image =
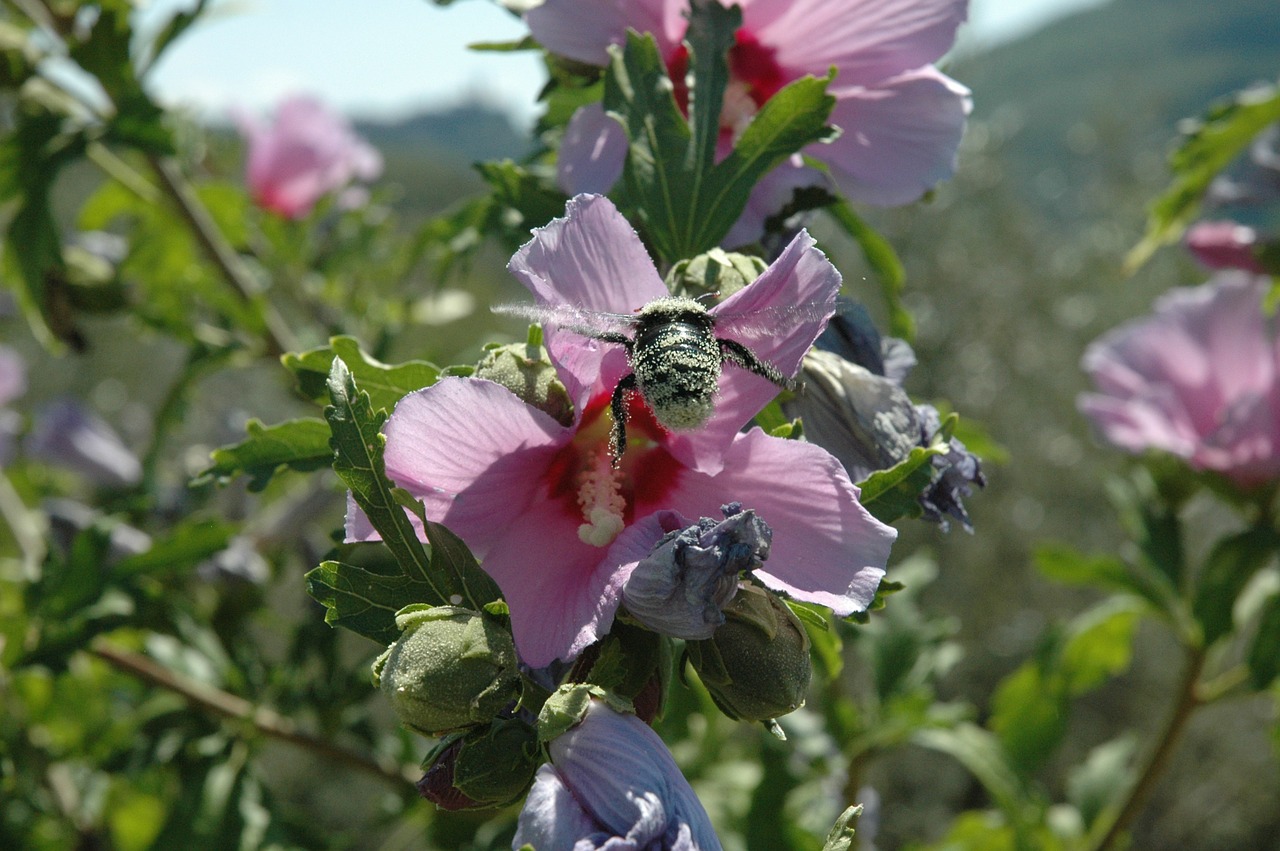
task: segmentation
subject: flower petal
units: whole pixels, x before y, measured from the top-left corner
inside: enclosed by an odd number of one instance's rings
[[[967,18],[967,0],[775,0],[754,0],[744,4],[744,25],[764,43],[776,49],[776,61],[796,78],[805,74],[823,75],[832,64],[838,68],[840,84],[867,85],[937,60],[952,47],[958,26]]]
[[[584,193],[607,193],[621,177],[628,148],[627,132],[616,119],[605,113],[601,103],[592,103],[577,110],[569,121],[557,157],[557,183],[569,196]]]
[[[804,356],[833,312],[842,277],[807,232],[801,231],[758,279],[709,311],[716,317],[716,335],[742,343],[761,359],[778,368],[786,376],[795,376]],[[722,455],[742,427],[780,391],[777,385],[731,364],[727,364],[721,376],[714,414],[707,424],[696,431],[670,434],[665,442],[670,452],[687,466],[712,475],[723,466]]]
[[[687,25],[682,13],[688,4],[666,0],[547,0],[524,15],[533,37],[549,52],[595,66],[605,66],[608,61],[607,46],[623,42],[627,28],[654,34],[661,55],[665,57],[678,45]]]
[[[535,848],[554,849],[558,848],[571,849],[580,838],[591,836],[598,831],[598,826],[568,790],[556,769],[549,764],[543,764],[538,770],[519,816],[512,848],[518,848],[528,844]]]
[[[712,516],[722,504],[736,500],[759,515],[773,530],[771,554],[763,569],[755,572],[765,584],[792,597],[830,607],[839,616],[865,610],[875,595],[897,531],[875,519],[858,501],[859,492],[836,459],[820,447],[800,441],[773,438],[756,429],[740,435],[724,455],[724,469],[714,476],[684,471],[666,500],[667,506],[688,516]]]
[[[388,477],[425,503],[427,518],[443,524],[465,541],[478,558],[483,558],[498,531],[521,514],[540,492],[543,477],[556,452],[571,437],[571,431],[515,397],[510,391],[490,381],[445,377],[432,386],[405,396],[397,405],[384,430],[387,437],[384,459]],[[358,520],[348,517],[348,535],[365,529]]]
[[[904,74],[871,87],[837,88],[831,92],[838,98],[829,123],[841,128],[842,134],[830,143],[808,147],[805,152],[829,165],[832,177],[843,194],[855,201],[886,206],[910,203],[955,172],[957,150],[971,105],[968,89],[929,66]]]
[[[535,231],[532,240],[515,253],[507,268],[533,293],[541,306],[552,308],[568,307],[617,314],[631,314],[653,300],[669,294],[637,233],[606,197],[581,194],[567,202],[566,215]],[[625,372],[625,357],[620,346],[595,341],[575,333],[551,326],[546,329],[545,343],[579,412],[599,389],[613,390],[613,385]],[[601,366],[612,352],[608,371]]]

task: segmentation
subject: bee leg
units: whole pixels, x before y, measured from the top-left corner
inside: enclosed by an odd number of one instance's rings
[[[611,411],[613,419],[613,424],[610,439],[610,450],[615,468],[619,464],[626,447],[626,394],[637,387],[637,380],[635,374],[631,373],[622,378],[615,387],[611,400]]]
[[[724,362],[730,362],[789,391],[799,391],[802,383],[797,379],[786,377],[773,365],[759,358],[745,346],[735,341],[726,339],[716,339]]]

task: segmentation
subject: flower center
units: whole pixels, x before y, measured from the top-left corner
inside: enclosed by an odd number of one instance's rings
[[[615,467],[608,447],[612,420],[606,413],[609,408],[609,395],[603,394],[587,405],[574,438],[557,456],[548,474],[549,498],[560,501],[568,514],[580,521],[578,536],[585,544],[606,548],[635,516],[637,508],[648,513],[651,504],[659,502],[673,483],[680,466],[659,443],[663,431],[636,393],[632,394],[628,407],[628,448],[620,464]]]
[[[740,28],[735,34],[735,42],[728,55],[730,77],[720,118],[720,132],[731,137],[739,134],[762,105],[786,84],[787,80],[776,59],[774,50],[760,42],[756,36],[745,28]],[[668,71],[674,85],[674,93],[680,109],[687,115],[688,111],[689,91],[686,80],[689,58],[688,50],[682,42],[667,59]]]

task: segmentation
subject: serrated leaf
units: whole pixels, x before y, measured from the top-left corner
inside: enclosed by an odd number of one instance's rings
[[[1173,180],[1168,189],[1154,200],[1149,208],[1146,232],[1138,244],[1130,251],[1125,260],[1125,271],[1132,273],[1147,261],[1155,250],[1180,238],[1186,226],[1198,215],[1203,196],[1214,178],[1268,125],[1280,120],[1280,89],[1272,85],[1252,88],[1239,93],[1229,102],[1215,107],[1187,133],[1170,158]]]
[[[374,409],[390,411],[401,398],[410,392],[432,385],[441,373],[437,367],[425,361],[413,360],[398,364],[385,364],[364,353],[355,337],[337,336],[331,339],[329,345],[299,353],[288,353],[281,358],[284,366],[295,374],[301,391],[307,398],[317,401],[329,400],[328,379],[335,357],[341,358],[363,392],[367,393]]]
[[[1193,606],[1193,613],[1203,630],[1204,646],[1208,647],[1234,629],[1232,610],[1238,596],[1253,575],[1273,558],[1280,549],[1280,538],[1275,531],[1264,527],[1256,527],[1219,541],[1208,557],[1205,568],[1198,579]]]
[[[923,490],[933,479],[932,456],[947,452],[944,446],[915,447],[905,459],[889,469],[874,472],[858,485],[861,490],[860,501],[873,516],[885,523],[890,523],[903,516],[914,517],[920,516],[921,510],[918,499]]]
[[[390,576],[374,573],[363,568],[335,561],[326,561],[305,575],[308,593],[326,608],[325,621],[332,626],[345,628],[385,645],[392,643],[400,635],[395,620],[396,613],[407,606],[435,598],[435,590],[429,585],[404,575]]]
[[[300,418],[269,426],[254,418],[246,423],[247,439],[236,444],[215,449],[211,454],[212,464],[191,481],[194,486],[214,481],[224,483],[238,475],[250,476],[249,491],[261,491],[276,473],[285,468],[299,472],[305,472],[329,466],[334,458],[329,442],[331,433],[326,421],[316,418]]]
[[[1251,681],[1255,689],[1261,690],[1269,687],[1280,674],[1280,594],[1274,594],[1263,607],[1258,627],[1248,652],[1247,661]]]
[[[250,477],[249,490],[258,491],[265,489],[272,476],[286,468],[299,472],[307,472],[329,466],[333,461],[333,449],[329,447],[329,424],[319,418],[307,417],[281,422],[273,426],[263,425],[261,420],[250,420],[244,425],[248,438],[230,446],[212,450],[209,457],[213,463],[192,480],[191,485],[201,485],[211,481],[226,482],[241,475]]]
[[[630,142],[623,175],[626,197],[635,207],[634,213],[654,249],[663,259],[672,262],[716,247],[742,213],[752,188],[763,175],[807,144],[829,138],[835,132],[825,124],[835,100],[825,93],[830,80],[807,77],[793,82],[769,99],[741,134],[730,154],[718,163],[714,162],[720,111],[728,73],[725,55],[742,15],[713,2],[694,4],[688,33],[693,73],[689,94],[691,123],[685,121],[675,100],[673,85],[652,37],[629,33],[625,45],[610,47],[610,62],[605,75],[604,107],[621,121]]]

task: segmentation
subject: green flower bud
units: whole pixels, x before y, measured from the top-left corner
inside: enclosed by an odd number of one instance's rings
[[[428,736],[487,723],[520,695],[520,684],[516,652],[510,634],[499,625],[470,610],[453,606],[432,607],[420,606],[403,609],[395,619],[403,634],[373,663],[373,678],[390,700],[403,724]]]
[[[768,267],[763,258],[731,252],[716,248],[690,259],[681,261],[675,264],[668,275],[667,284],[673,295],[695,298],[707,295],[716,295],[719,300],[723,300],[752,282]]]
[[[549,415],[563,425],[571,425],[573,421],[573,405],[565,387],[560,380],[545,348],[534,338],[528,342],[489,347],[487,353],[477,365],[473,377],[489,380],[504,386],[525,402]]]
[[[515,718],[498,718],[487,726],[447,738],[426,759],[426,772],[417,785],[420,795],[445,810],[468,810],[502,806],[515,801],[527,792],[541,759],[536,730],[529,724]]]
[[[776,595],[754,584],[742,583],[735,598],[723,610],[726,620],[709,639],[689,642],[686,646],[689,658],[718,707],[732,719],[762,721],[789,713],[802,705],[811,678],[810,643],[802,623]]]

